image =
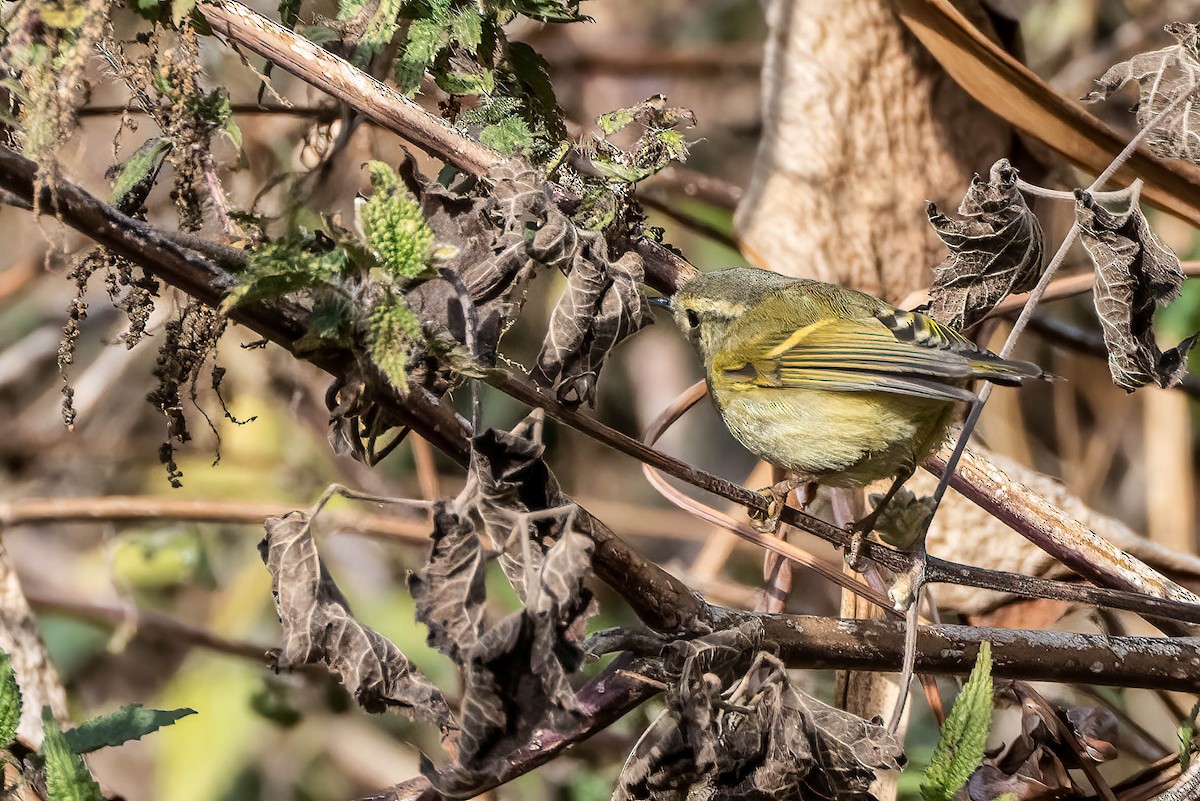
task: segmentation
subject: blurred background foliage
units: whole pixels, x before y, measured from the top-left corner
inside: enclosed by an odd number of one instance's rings
[[[3,541],[39,614],[39,623],[77,719],[130,702],[200,712],[166,731],[89,760],[106,788],[131,800],[345,799],[416,775],[419,747],[437,754],[437,735],[395,715],[367,716],[331,681],[314,671],[276,677],[252,656],[279,640],[268,575],[256,550],[261,525],[162,521],[131,524],[63,523],[7,527]],[[226,505],[241,501],[308,507],[332,481],[396,497],[443,496],[457,491],[463,475],[448,462],[428,455],[413,437],[374,470],[332,453],[327,443],[326,375],[232,326],[216,355],[232,423],[211,391],[185,402],[195,439],[175,452],[184,486],[172,490],[158,456],[165,420],[144,398],[150,388],[164,315],[151,317],[148,338],[128,350],[118,339],[126,324],[97,279],[90,288],[75,362],[67,370],[78,414],[73,431],[62,424],[56,357],[73,285],[64,275],[86,242],[76,234],[0,205],[0,389],[0,497],[7,501],[43,497],[158,496]],[[567,118],[587,127],[602,113],[660,93],[696,114],[689,168],[740,186],[746,181],[761,129],[759,83],[764,23],[754,0],[591,1],[583,7],[594,23],[562,26],[519,21],[509,31],[544,54]],[[1188,393],[1148,389],[1132,397],[1111,386],[1103,360],[1034,340],[1027,348],[1064,382],[997,399],[984,418],[983,437],[990,447],[1062,479],[1081,499],[1172,548],[1196,552],[1196,403]],[[575,432],[548,425],[548,456],[566,490],[638,548],[720,602],[753,605],[762,555],[742,546],[716,565],[704,548],[710,529],[670,508],[635,475],[635,465]],[[1020,19],[1028,65],[1066,95],[1078,98],[1110,63],[1164,43],[1163,21],[1198,18],[1200,3],[1135,0],[1011,0],[1000,4]],[[312,168],[338,139],[341,122],[325,97],[277,70],[271,88],[296,106],[286,114],[254,110],[260,79],[228,50],[203,39],[200,52],[210,86],[227,86],[246,154],[221,141],[214,152],[235,208],[282,173]],[[365,536],[332,513],[362,506],[336,500],[318,525],[326,558],[360,618],[391,639],[451,696],[457,682],[450,663],[424,644],[425,630],[414,623],[405,577],[426,555],[419,537]],[[656,325],[619,349],[600,384],[600,418],[633,435],[700,373],[692,355],[671,326]],[[651,703],[565,756],[494,793],[503,799],[607,799],[624,756],[662,706]],[[93,93],[60,157],[66,175],[105,196],[115,140],[127,156],[153,126],[121,126],[122,89],[92,60]],[[354,196],[367,187],[366,160],[400,161],[396,138],[362,124],[311,189],[310,206],[350,219]],[[741,481],[754,464],[703,407],[664,438],[663,448],[699,466]],[[743,262],[728,245],[652,208],[649,221],[704,270]],[[523,320],[505,340],[507,358],[532,363],[558,278],[537,284]],[[648,198],[732,236],[731,211],[679,193],[668,172],[643,187]],[[1192,281],[1159,324],[1172,343],[1200,327],[1200,288]],[[1152,211],[1152,224],[1183,259],[1200,259],[1198,232]],[[838,608],[834,586],[803,580],[790,603],[796,611],[831,614]],[[917,769],[937,738],[933,723],[920,703],[908,748]],[[512,399],[486,390],[486,423],[509,428],[526,414]],[[1158,702],[1138,712],[1150,730],[1170,746],[1175,718]],[[1055,316],[1094,329],[1088,299],[1055,303]],[[603,594],[598,627],[632,622],[617,598]],[[163,191],[151,197],[149,220],[173,224],[171,199]],[[1069,208],[1040,208],[1050,240],[1066,226]],[[1111,103],[1099,111],[1126,132],[1134,121]],[[176,626],[139,622],[135,608],[166,615]],[[196,630],[219,637],[218,647],[194,646]],[[306,13],[336,14],[331,3],[314,3]],[[812,676],[813,687],[829,691],[829,676]],[[904,798],[917,798],[916,783],[905,781]],[[426,175],[438,168],[421,157]]]

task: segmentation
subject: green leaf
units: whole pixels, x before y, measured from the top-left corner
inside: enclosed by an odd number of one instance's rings
[[[11,661],[10,655],[0,649],[0,751],[9,747],[15,740],[22,709],[22,696]]]
[[[171,143],[165,138],[155,137],[148,140],[128,159],[121,166],[113,183],[110,203],[116,206],[135,188],[159,169],[171,147]]]
[[[391,168],[382,162],[372,161],[367,164],[373,191],[372,196],[357,207],[357,221],[367,243],[378,255],[381,265],[393,276],[405,279],[415,278],[425,272],[428,266],[434,238],[433,232],[425,222],[420,205],[408,195],[407,190]]]
[[[290,30],[294,30],[299,19],[301,4],[301,0],[280,0],[278,7],[278,13],[282,24]]]
[[[532,109],[550,138],[556,140],[566,139],[566,130],[563,121],[563,113],[557,102],[556,96],[549,75],[549,64],[539,53],[530,46],[521,42],[510,42],[508,49],[508,60],[515,76],[521,84]]]
[[[399,293],[389,291],[372,307],[368,322],[367,337],[371,359],[394,387],[403,391],[407,386],[407,369],[414,352],[423,340],[420,322]]]
[[[510,155],[519,150],[530,148],[534,143],[534,137],[526,121],[519,117],[512,117],[497,123],[485,127],[480,131],[479,140],[484,144],[506,155]]]
[[[986,640],[981,643],[976,663],[968,680],[955,702],[942,729],[941,735],[921,784],[921,793],[924,801],[950,801],[982,762],[993,713],[993,685],[991,673],[991,645]]]
[[[358,42],[353,61],[356,65],[362,66],[373,55],[383,50],[390,43],[399,27],[399,15],[404,6],[404,0],[381,0],[368,21],[365,29]]]
[[[436,84],[449,94],[458,96],[469,95],[487,95],[494,91],[495,85],[495,77],[493,71],[485,69],[481,74],[476,74],[454,71],[447,73],[440,73],[435,76]]]
[[[139,704],[132,704],[121,708],[110,714],[91,719],[63,734],[67,744],[75,754],[83,754],[106,747],[117,746],[132,740],[136,740],[165,726],[171,725],[183,717],[196,714],[195,710],[188,708],[169,710],[145,709]]]
[[[591,21],[590,17],[579,13],[580,0],[514,0],[512,4],[513,8],[520,13],[540,21],[561,23],[583,21]]]
[[[474,53],[482,42],[483,34],[483,17],[473,5],[456,10],[449,18],[449,38],[470,52]]]
[[[634,122],[638,111],[638,107],[632,107],[619,109],[599,116],[597,121],[605,135],[611,135],[627,127]]]
[[[337,283],[347,262],[346,253],[339,248],[316,254],[296,240],[284,239],[266,244],[252,254],[241,282],[232,289],[222,302],[220,310],[227,314],[237,305],[297,291],[326,287]]]
[[[48,801],[104,801],[100,788],[80,756],[72,750],[57,724],[49,708],[44,706],[42,714],[44,729],[44,739],[39,753],[43,761]]]
[[[1200,700],[1193,707],[1188,717],[1181,723],[1178,733],[1178,737],[1180,744],[1180,764],[1182,770],[1186,770],[1190,764],[1197,731],[1197,718],[1200,713]]]
[[[400,90],[407,95],[413,94],[419,89],[421,80],[429,66],[449,41],[449,30],[441,21],[434,19],[419,19],[413,21],[409,27],[403,54],[396,62],[396,77]]]

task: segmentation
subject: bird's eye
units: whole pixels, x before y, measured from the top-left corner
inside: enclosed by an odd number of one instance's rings
[[[686,312],[687,319],[690,327],[695,328],[699,327],[700,323],[700,315],[694,310],[688,309]]]

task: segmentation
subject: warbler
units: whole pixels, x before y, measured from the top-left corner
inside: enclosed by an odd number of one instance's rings
[[[967,385],[974,378],[1012,386],[1045,374],[1033,363],[1005,359],[978,347],[958,332],[921,313],[900,310],[869,294],[819,281],[789,277],[752,267],[738,267],[701,275],[686,282],[671,296],[651,301],[670,310],[703,359],[709,391],[727,428],[749,451],[789,473],[789,478],[769,490],[775,502],[767,528],[777,526],[779,506],[790,490],[810,481],[833,487],[859,487],[884,478],[896,477],[892,487],[874,512],[854,527],[869,534],[879,513],[913,471],[944,439],[957,404],[977,398]]]

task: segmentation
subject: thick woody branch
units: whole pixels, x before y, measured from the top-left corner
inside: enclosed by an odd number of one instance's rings
[[[984,640],[992,644],[994,677],[1110,685],[1193,692],[1200,678],[1200,639],[1165,639],[939,625],[919,629],[917,670],[923,674],[966,675]],[[785,615],[763,616],[743,613],[730,616],[731,624],[758,618],[767,639],[777,645],[781,656],[790,667],[895,672],[901,665],[905,626],[901,622]],[[627,666],[625,656],[576,694],[580,704],[592,717],[569,729],[540,732],[537,740],[510,756],[503,772],[472,791],[481,794],[533,769],[556,756],[566,746],[584,740],[658,692],[658,688],[637,678],[637,663]],[[441,798],[425,777],[418,777],[373,795],[363,801],[436,801]]]

